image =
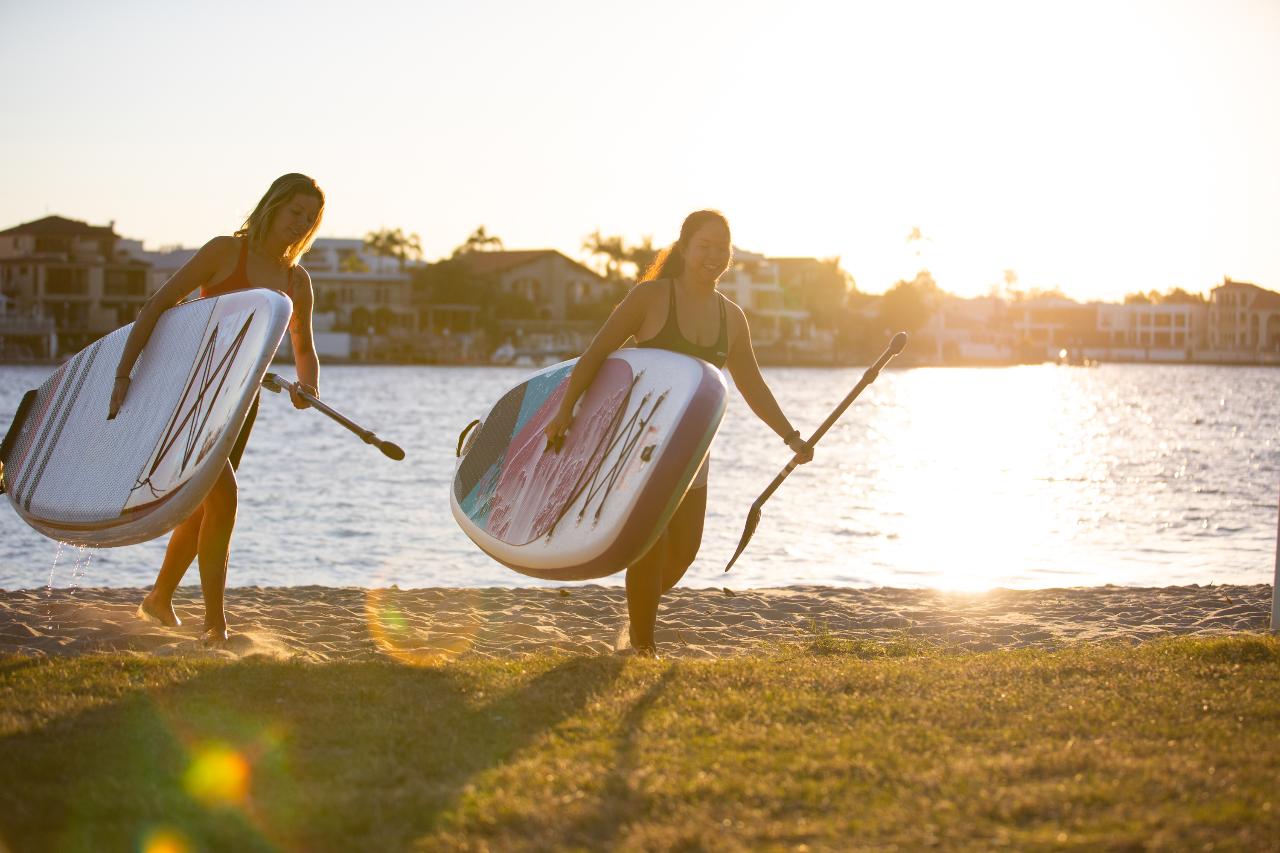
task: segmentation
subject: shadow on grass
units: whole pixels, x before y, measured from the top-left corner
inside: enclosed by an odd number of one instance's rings
[[[0,843],[15,850],[144,849],[151,833],[166,832],[195,849],[403,849],[434,827],[439,817],[459,801],[473,778],[498,765],[613,685],[623,664],[612,657],[500,663],[482,681],[461,668],[409,668],[383,662],[318,666],[253,660],[203,669],[184,682],[160,689],[128,693],[116,701],[56,719],[43,728],[0,739]]]
[[[615,849],[629,822],[646,822],[651,818],[649,806],[643,795],[635,790],[634,778],[643,763],[637,746],[645,716],[666,690],[679,668],[672,667],[665,670],[630,707],[618,726],[616,739],[613,745],[613,765],[603,784],[597,807],[586,811],[587,816],[565,830],[558,838],[563,842],[597,850]]]

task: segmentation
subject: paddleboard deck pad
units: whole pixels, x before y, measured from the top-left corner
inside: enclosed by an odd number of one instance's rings
[[[615,573],[643,555],[662,532],[704,460],[726,406],[726,383],[721,373],[699,359],[658,349],[623,349],[607,358],[589,389],[578,402],[572,426],[559,450],[547,448],[544,430],[561,403],[576,359],[544,368],[506,393],[460,446],[450,505],[459,526],[484,552],[517,572],[538,578],[563,581],[599,578]]]
[[[39,532],[63,542],[98,547],[133,544],[160,536],[182,522],[203,501],[222,469],[292,314],[291,300],[274,290],[254,289],[183,303],[163,313],[134,367],[127,397],[116,419],[107,419],[115,372],[132,324],[108,334],[67,361],[39,388],[26,395],[0,449],[6,493],[19,516]]]

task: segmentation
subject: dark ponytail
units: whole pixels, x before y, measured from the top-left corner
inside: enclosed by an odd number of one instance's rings
[[[704,225],[710,222],[720,222],[728,231],[729,227],[727,219],[721,212],[711,209],[705,209],[689,214],[683,222],[678,240],[668,248],[662,250],[641,276],[640,281],[680,277],[684,270],[684,249],[694,234]]]

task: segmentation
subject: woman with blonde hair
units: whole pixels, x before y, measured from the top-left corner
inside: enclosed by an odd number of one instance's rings
[[[634,337],[639,347],[661,348],[699,358],[718,368],[728,368],[734,383],[754,413],[804,462],[812,460],[813,450],[786,418],[759,371],[745,312],[715,288],[731,261],[731,235],[726,217],[716,210],[699,210],[685,218],[677,242],[660,254],[639,282],[618,305],[576,364],[558,411],[546,429],[547,440],[555,445],[572,426],[574,405],[590,385],[608,355]],[[709,458],[703,465],[662,534],[650,550],[625,571],[631,648],[637,654],[656,657],[655,628],[659,598],[680,580],[697,555],[701,542],[707,495]]]
[[[217,236],[210,240],[145,303],[126,342],[117,370],[108,416],[112,419],[127,401],[131,369],[152,334],[159,316],[198,288],[202,298],[255,287],[279,290],[292,298],[294,308],[289,329],[299,383],[309,393],[318,396],[319,365],[313,341],[312,316],[314,297],[310,276],[297,262],[313,243],[324,209],[324,194],[312,178],[292,172],[275,180],[241,227],[233,236]],[[173,531],[154,586],[138,608],[139,617],[172,627],[182,624],[172,606],[172,596],[192,561],[198,558],[205,617],[203,639],[206,644],[217,645],[227,640],[227,623],[223,605],[230,541],[237,514],[238,488],[235,474],[259,408],[255,398],[228,460],[207,497],[196,511]],[[293,393],[291,402],[298,408],[308,407],[304,399]]]

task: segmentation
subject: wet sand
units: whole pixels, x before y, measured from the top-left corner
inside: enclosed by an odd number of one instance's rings
[[[147,655],[207,655],[235,658],[257,655],[322,662],[384,659],[426,663],[457,656],[506,657],[553,651],[579,655],[613,654],[627,645],[625,592],[620,588],[588,585],[548,589],[374,589],[318,587],[242,588],[227,590],[227,610],[233,636],[224,648],[206,649],[199,643],[203,608],[196,588],[181,588],[174,604],[184,624],[172,629],[143,621],[135,615],[144,590],[104,588],[0,591],[0,654],[47,656],[110,652]],[[1146,588],[1102,587],[953,593],[919,589],[802,587],[745,590],[675,589],[662,600],[657,637],[664,658],[714,658],[766,653],[780,643],[802,642],[821,634],[847,639],[890,640],[908,636],[963,650],[979,651],[1103,641],[1137,642],[1160,637],[1267,630],[1272,587],[1260,584]]]

